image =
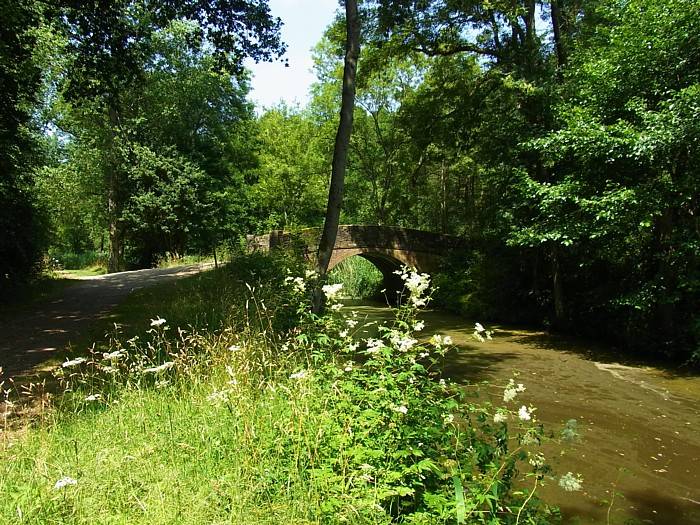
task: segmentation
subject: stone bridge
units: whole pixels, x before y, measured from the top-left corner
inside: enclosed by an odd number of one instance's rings
[[[337,238],[329,265],[329,271],[342,261],[353,256],[363,257],[375,265],[382,274],[387,288],[400,289],[398,278],[393,272],[403,265],[413,267],[422,272],[430,273],[437,270],[442,259],[452,251],[465,246],[465,240],[459,237],[412,229],[373,225],[341,225],[338,230]],[[309,228],[293,233],[277,230],[268,234],[246,237],[249,251],[266,251],[279,247],[297,247],[310,262],[314,263],[321,234],[321,228]]]

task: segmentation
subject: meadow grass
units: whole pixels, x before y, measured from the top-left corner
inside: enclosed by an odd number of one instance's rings
[[[557,515],[539,504],[534,491],[513,490],[518,464],[528,466],[538,481],[545,471],[529,450],[544,436],[539,426],[510,408],[477,405],[465,398],[463,390],[440,378],[436,365],[449,349],[449,338],[433,337],[428,345],[411,336],[423,327],[414,317],[427,292],[427,276],[404,271],[410,302],[398,310],[394,325],[379,328],[380,338],[366,339],[362,353],[349,330],[360,330],[355,314],[339,314],[338,286],[324,286],[331,314],[319,317],[309,312],[311,285],[302,281],[303,267],[296,261],[253,255],[223,268],[164,286],[140,291],[118,310],[122,325],[84,355],[74,355],[54,373],[62,390],[38,424],[20,434],[3,433],[0,454],[0,523],[25,524],[317,524],[353,523],[425,525],[475,523],[547,524]],[[509,437],[506,420],[513,422],[516,437]],[[508,384],[514,398],[520,391]]]

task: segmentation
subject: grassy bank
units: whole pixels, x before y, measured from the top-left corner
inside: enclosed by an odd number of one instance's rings
[[[415,316],[428,291],[426,277],[406,272],[404,278],[412,300],[397,312],[396,322],[378,330],[382,337],[358,342],[352,335],[363,323],[333,301],[341,287],[326,286],[330,315],[318,317],[307,312],[313,279],[292,259],[255,256],[237,260],[228,267],[170,285],[141,291],[119,309],[124,328],[96,346],[89,355],[74,356],[55,373],[62,388],[53,408],[44,413],[40,425],[21,436],[4,435],[0,460],[0,523],[127,523],[131,524],[278,523],[552,523],[557,516],[538,501],[535,489],[549,474],[537,448],[545,436],[530,407],[517,408],[518,387],[513,383],[505,386],[503,407],[482,403],[440,377],[440,364],[451,342],[439,337],[420,343],[421,323]]]

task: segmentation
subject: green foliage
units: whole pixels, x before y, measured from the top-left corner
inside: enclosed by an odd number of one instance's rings
[[[361,257],[350,257],[337,264],[327,275],[327,282],[330,284],[337,284],[342,283],[344,295],[354,299],[382,297],[381,289],[382,291],[383,275],[372,263]]]
[[[319,128],[309,116],[307,111],[282,106],[267,111],[258,120],[258,136],[260,150],[259,165],[255,171],[256,182],[250,187],[250,199],[255,208],[255,217],[258,230],[289,229],[321,225],[325,211],[326,187],[329,174],[330,142],[324,128]]]
[[[308,312],[310,282],[297,277],[302,269],[289,255],[271,259],[256,255],[239,259],[236,266],[196,278],[187,300],[196,312],[216,294],[223,324],[182,328],[188,317],[152,316],[149,328],[144,318],[130,335],[116,333],[83,356],[74,356],[55,371],[64,389],[55,412],[43,413],[44,423],[16,439],[1,453],[0,517],[36,524],[52,520],[64,523],[115,520],[133,523],[198,523],[220,521],[267,523],[399,523],[416,524],[470,523],[556,523],[556,515],[537,500],[536,489],[548,472],[538,448],[544,433],[531,408],[509,409],[523,388],[512,381],[504,388],[504,406],[493,406],[465,394],[463,388],[440,379],[439,364],[451,342],[437,335],[428,343],[413,338],[422,327],[415,317],[417,305],[427,300],[427,277],[405,271],[405,304],[396,313],[394,325],[380,328],[381,338],[356,341],[346,331],[362,328],[353,314],[318,317]],[[276,331],[271,320],[292,306],[299,316],[294,324]],[[521,491],[514,487],[523,469],[533,472],[524,478],[534,487]],[[329,302],[338,294],[338,286],[326,288]],[[289,278],[279,270],[291,264]]]
[[[11,2],[3,1],[0,5],[3,15],[3,23],[0,29],[0,109],[0,233],[0,293],[4,296],[34,275],[39,268],[45,239],[43,219],[33,193],[32,170],[37,163],[38,148],[32,111],[39,95],[41,72],[33,53],[35,38],[34,32],[40,21],[40,9],[33,1]]]

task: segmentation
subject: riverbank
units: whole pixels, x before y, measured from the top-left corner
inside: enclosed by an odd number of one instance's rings
[[[576,496],[563,492],[552,482],[541,490],[542,499],[560,507],[568,525],[647,523],[658,525],[700,525],[700,433],[696,430],[700,424],[700,377],[679,374],[652,366],[632,365],[615,362],[612,353],[599,346],[569,338],[550,336],[542,332],[494,327],[493,340],[480,343],[472,337],[474,323],[453,315],[433,310],[421,314],[426,321],[427,335],[437,332],[451,336],[457,348],[446,359],[446,374],[458,381],[472,384],[488,380],[493,386],[506,384],[516,370],[519,374],[517,381],[525,384],[527,390],[522,396],[523,402],[537,407],[537,418],[551,430],[560,429],[568,419],[576,419],[581,437],[565,454],[548,458],[558,472],[571,471],[581,473],[584,479],[584,491]],[[377,304],[354,301],[351,307],[370,320],[389,318],[389,310]],[[491,391],[498,395],[499,389],[482,389],[482,395],[488,396]]]

